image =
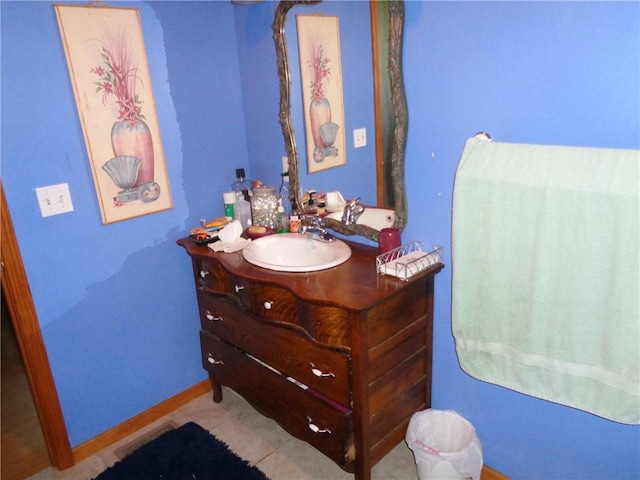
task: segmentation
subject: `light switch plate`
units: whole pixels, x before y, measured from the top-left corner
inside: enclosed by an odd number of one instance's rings
[[[35,188],[36,194],[42,217],[46,217],[59,214],[70,212],[74,210],[71,199],[69,187],[67,183],[62,183],[60,184]]]
[[[366,128],[361,128],[357,129],[354,129],[353,132],[354,144],[354,148],[358,148],[366,146],[367,142],[366,137]]]

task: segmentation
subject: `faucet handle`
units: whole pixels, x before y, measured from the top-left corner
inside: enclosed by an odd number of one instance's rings
[[[308,227],[322,228],[323,227],[322,223],[322,219],[317,215],[311,214],[303,214],[301,218],[301,224]]]
[[[361,198],[362,197],[356,197],[356,198],[349,201],[345,204],[345,208],[352,208],[354,207],[360,202]]]
[[[307,235],[311,238],[325,242],[333,242],[336,240],[335,236],[325,230],[322,218],[317,215],[306,214],[301,216],[301,222],[299,230],[299,234]]]
[[[355,223],[357,219],[365,210],[364,206],[359,203],[361,198],[358,197],[347,202],[343,210],[342,222],[346,225],[350,225]]]

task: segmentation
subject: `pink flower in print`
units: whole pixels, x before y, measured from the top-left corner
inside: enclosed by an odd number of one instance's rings
[[[102,46],[101,55],[104,64],[92,68],[89,72],[98,76],[99,80],[95,82],[96,88],[96,93],[102,92],[102,100],[104,105],[108,104],[113,96],[115,101],[118,106],[118,120],[129,121],[132,125],[138,119],[145,119],[141,112],[141,102],[135,89],[141,81],[138,75],[137,58],[135,58],[133,49],[127,39],[125,32],[119,31],[115,35],[108,31],[106,41],[99,41]]]

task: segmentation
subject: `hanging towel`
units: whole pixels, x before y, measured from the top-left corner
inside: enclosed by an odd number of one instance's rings
[[[495,143],[472,138],[466,142],[456,173],[453,200],[452,257],[452,326],[458,358],[463,370],[475,378],[553,402],[574,407],[614,421],[629,424],[640,424],[640,324],[639,151]]]

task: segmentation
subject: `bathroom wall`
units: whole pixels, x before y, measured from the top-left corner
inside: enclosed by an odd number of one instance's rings
[[[230,2],[187,2],[117,3],[118,7],[134,6],[139,9],[173,201],[172,210],[104,226],[101,218],[52,2],[2,2],[1,6],[2,36],[2,178],[72,446],[79,444],[207,378],[200,365],[198,335],[199,325],[190,263],[184,251],[174,243],[202,219],[223,215],[222,193],[234,178],[235,167],[249,167],[232,7]],[[33,188],[68,182],[75,211],[42,219]]]
[[[279,105],[271,26],[275,2],[236,6],[227,1],[193,1],[117,3],[139,7],[174,204],[173,210],[106,226],[102,225],[52,3],[2,1],[1,8],[2,178],[72,443],[76,445],[204,379],[198,352],[198,323],[189,262],[175,242],[202,218],[222,214],[221,194],[233,178],[235,167],[245,167],[249,175],[275,184],[284,149],[277,117]],[[450,327],[451,280],[450,237],[453,176],[465,138],[485,129],[498,141],[640,149],[640,12],[637,2],[451,2],[407,1],[404,65],[409,108],[406,178],[409,203],[409,223],[403,237],[445,246],[447,268],[438,275],[436,286],[433,407],[456,409],[474,424],[483,443],[486,463],[514,479],[638,479],[640,430],[474,380],[459,370]],[[373,195],[365,166],[374,153],[370,146],[348,151],[348,166],[303,178],[304,188],[335,187],[353,194]],[[308,10],[340,15],[343,63],[367,72],[365,56],[351,51],[354,41],[362,53],[369,48],[355,26],[366,14],[366,2],[331,1]],[[367,127],[372,142],[372,115],[361,92],[369,91],[369,79],[351,74],[345,81],[347,141],[353,128]],[[62,182],[69,183],[75,209],[72,213],[41,219],[33,188]],[[296,43],[295,31],[287,27],[288,43]],[[294,111],[295,131],[303,131]]]
[[[404,68],[410,114],[406,172],[410,222],[403,237],[444,245],[450,266],[452,189],[455,170],[465,139],[479,131],[488,131],[496,141],[634,149],[640,148],[640,14],[638,2],[407,2]],[[483,443],[486,463],[514,479],[640,479],[640,427],[617,424],[567,407],[536,399],[476,380],[463,373],[457,361],[451,329],[451,268],[444,268],[436,282],[433,407],[457,410],[474,424]]]

